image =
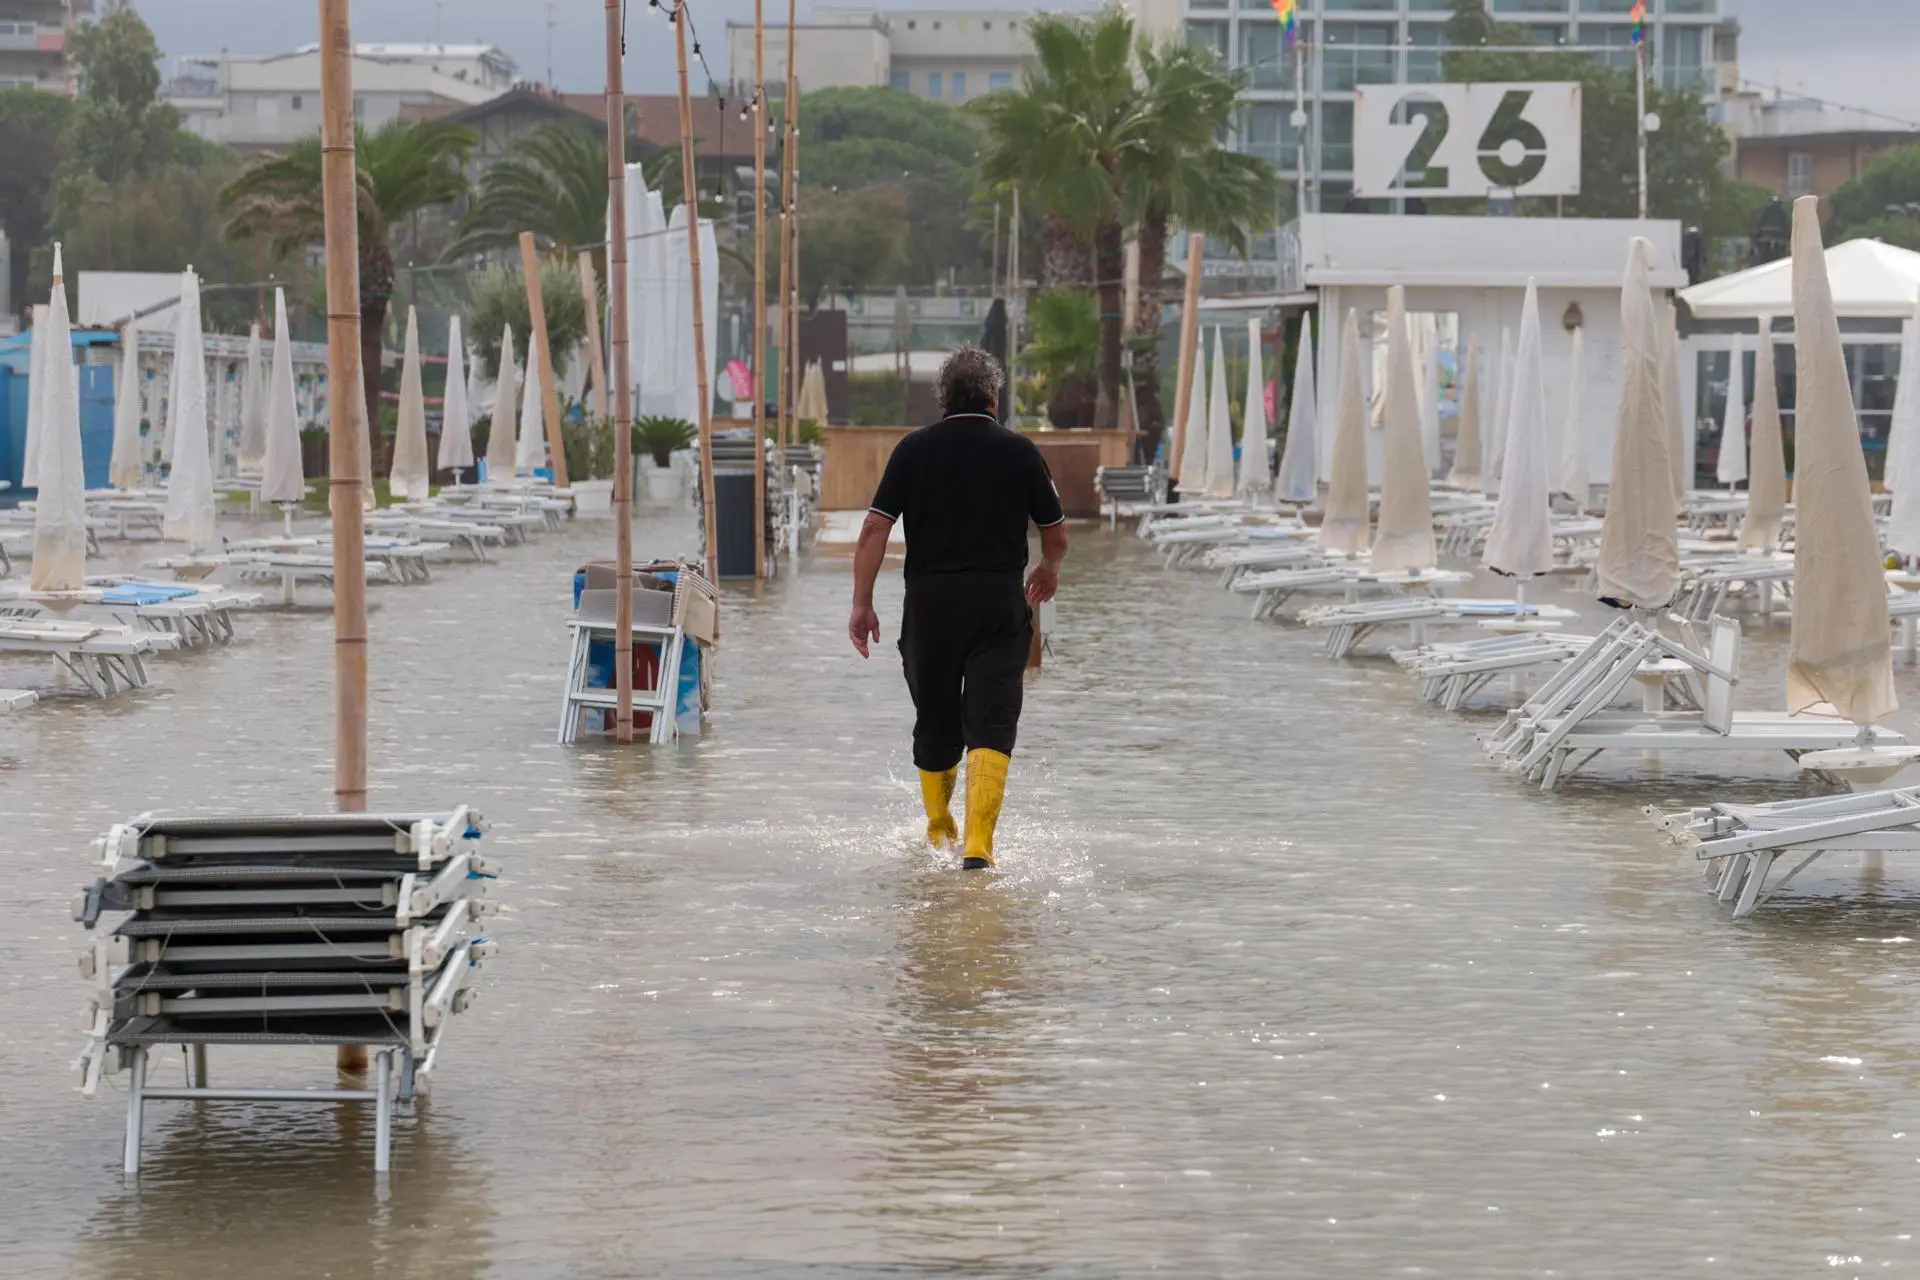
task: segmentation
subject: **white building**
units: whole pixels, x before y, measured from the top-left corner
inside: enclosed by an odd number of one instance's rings
[[[318,45],[308,45],[289,53],[273,55],[197,55],[181,57],[176,73],[163,90],[165,99],[182,112],[186,128],[212,141],[240,148],[279,148],[317,132],[320,122],[320,75]],[[356,46],[352,72],[355,119],[371,130],[399,117],[403,107],[440,105],[462,107],[488,101],[512,88],[517,67],[508,56],[492,45],[364,44]]]
[[[1031,50],[1024,27],[1031,12],[960,10],[893,11],[823,8],[814,10],[814,20],[794,28],[794,72],[804,92],[828,87],[895,87],[929,100],[958,104],[997,89],[1013,87]],[[754,29],[752,24],[728,23],[728,74],[736,94],[750,94],[754,76]],[[786,26],[765,27],[765,73],[769,97],[782,96],[788,79]]]

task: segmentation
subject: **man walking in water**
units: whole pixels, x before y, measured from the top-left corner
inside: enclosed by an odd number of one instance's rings
[[[1067,546],[1065,517],[1048,468],[1033,441],[995,420],[1004,377],[998,362],[982,350],[962,345],[944,364],[936,386],[944,418],[903,438],[890,458],[858,538],[849,631],[853,645],[864,658],[881,634],[872,594],[894,523],[906,521],[905,600],[899,646],[916,715],[912,746],[932,843],[941,848],[961,843],[965,869],[992,867],[993,842],[1022,705],[1024,672],[1032,638],[1031,606],[1053,599]],[[957,828],[950,807],[963,754],[967,764],[964,839]],[[1042,560],[1028,572],[1028,522],[1040,527]]]

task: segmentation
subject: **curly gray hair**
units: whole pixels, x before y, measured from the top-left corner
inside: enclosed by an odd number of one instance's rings
[[[991,414],[1004,384],[1004,373],[999,362],[990,353],[968,344],[962,344],[943,362],[936,384],[936,393],[944,414]]]

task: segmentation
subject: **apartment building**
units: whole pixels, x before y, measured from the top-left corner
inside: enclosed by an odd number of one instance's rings
[[[795,26],[793,70],[804,90],[844,86],[891,86],[929,100],[958,105],[984,93],[1013,86],[1031,49],[1024,27],[1031,14],[1027,11],[933,10],[890,11],[823,8],[815,10],[813,21]],[[728,23],[728,76],[735,94],[752,92],[755,31],[751,23]],[[769,97],[780,96],[788,79],[787,27],[767,25],[765,32],[765,70]]]
[[[92,15],[95,0],[0,0],[0,89],[26,87],[72,95],[75,86],[66,53],[67,35],[75,21]]]

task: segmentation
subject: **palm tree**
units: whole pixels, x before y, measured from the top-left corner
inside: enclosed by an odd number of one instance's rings
[[[1036,54],[1024,87],[975,100],[988,130],[982,157],[982,177],[991,187],[1017,186],[1068,225],[1091,237],[1094,247],[1094,280],[1100,315],[1096,426],[1117,428],[1121,363],[1126,174],[1148,154],[1153,121],[1148,99],[1139,89],[1133,67],[1134,24],[1121,9],[1112,8],[1086,17],[1043,15],[1029,19],[1028,32]]]
[[[469,192],[462,165],[477,140],[471,129],[442,122],[408,122],[395,120],[370,133],[357,130],[359,273],[362,364],[371,428],[377,441],[382,333],[396,277],[390,239],[393,229],[411,214],[458,201]],[[261,240],[275,253],[301,252],[324,241],[320,140],[317,134],[296,143],[285,155],[264,157],[223,188],[217,205],[226,219],[221,234],[230,241]]]
[[[479,192],[460,224],[458,237],[445,256],[450,258],[513,245],[522,231],[532,231],[544,246],[568,253],[580,247],[603,244],[606,238],[607,162],[603,139],[583,125],[550,124],[512,142],[508,155],[487,169],[480,179]],[[595,256],[604,276],[604,258]]]
[[[1164,279],[1169,226],[1174,225],[1223,239],[1234,252],[1245,254],[1248,231],[1271,224],[1275,176],[1266,160],[1228,150],[1219,140],[1228,127],[1245,74],[1223,68],[1215,57],[1174,38],[1158,44],[1143,39],[1136,53],[1153,123],[1145,149],[1127,175],[1129,213],[1137,228],[1140,283],[1133,350],[1135,408],[1143,452],[1151,457],[1166,426],[1157,371],[1166,294]]]
[[[1094,296],[1085,289],[1041,292],[1033,299],[1028,317],[1029,339],[1020,353],[1020,363],[1038,376],[1047,407],[1047,416],[1057,426],[1087,426],[1089,391],[1094,380],[1099,355],[1100,319]]]

